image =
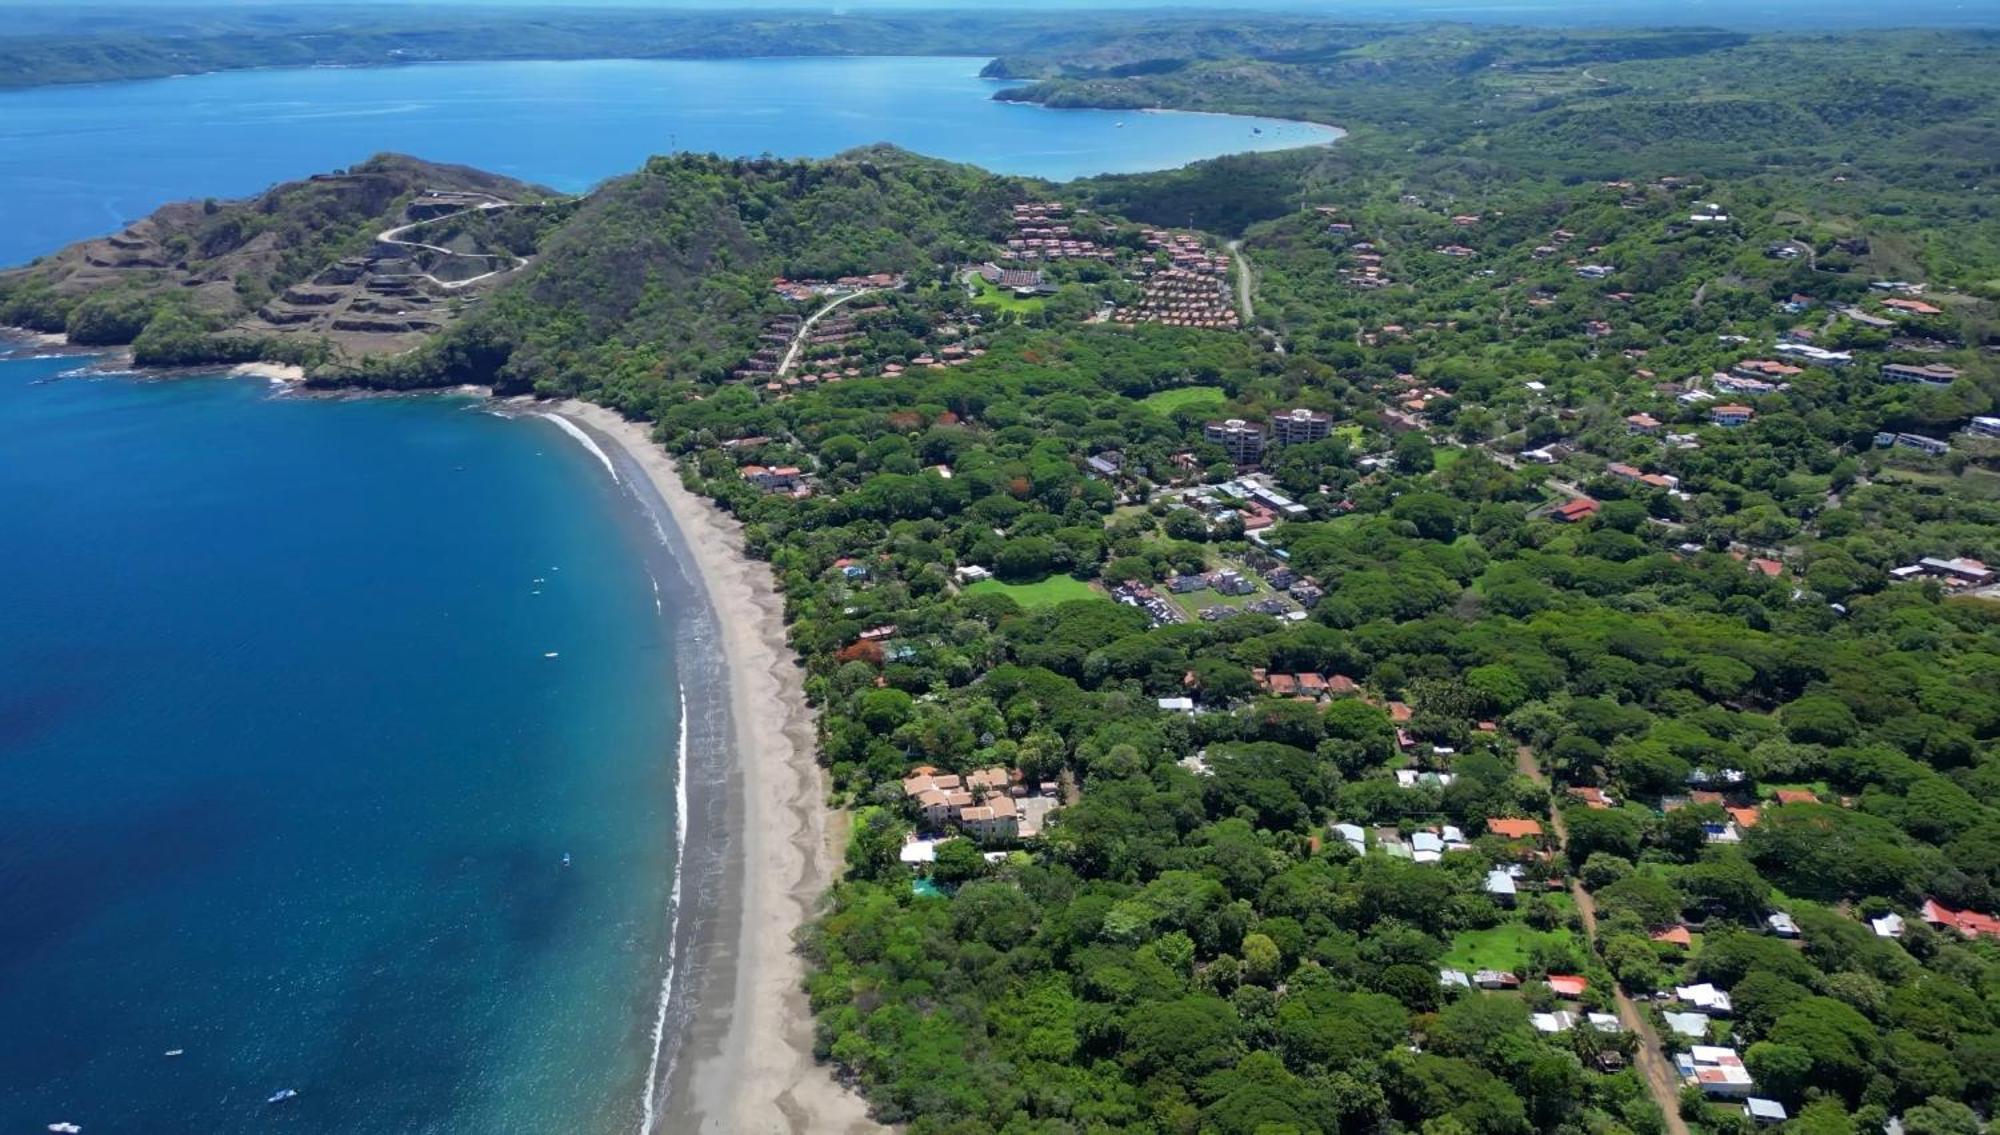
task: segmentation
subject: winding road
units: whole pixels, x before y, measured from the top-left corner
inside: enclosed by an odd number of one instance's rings
[[[813,327],[825,316],[836,308],[854,299],[886,290],[882,288],[868,288],[845,294],[828,302],[806,319],[794,335],[774,376],[781,379],[790,371],[804,347]]]
[[[403,234],[422,227],[464,216],[470,213],[526,207],[520,204],[495,198],[479,205],[395,227],[377,234],[377,242],[393,246],[420,249],[449,257],[464,257],[490,261],[492,254],[466,253],[414,240],[403,239]],[[457,290],[486,279],[520,270],[529,263],[528,259],[508,254],[514,261],[513,266],[493,270],[464,280],[444,281],[427,272],[419,272],[418,275],[445,290]]]

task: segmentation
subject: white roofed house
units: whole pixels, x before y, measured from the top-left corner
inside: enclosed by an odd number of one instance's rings
[[[1675,987],[1675,998],[1693,1009],[1712,1017],[1727,1017],[1733,1012],[1733,1005],[1729,993],[1709,983]]]
[[[1518,871],[1518,866],[1511,871],[1506,868],[1495,867],[1488,872],[1484,884],[1486,893],[1502,906],[1510,907],[1515,904],[1517,897],[1517,887],[1513,871]]]
[[[1331,829],[1332,833],[1350,846],[1357,855],[1365,852],[1366,846],[1366,837],[1364,829],[1357,825],[1349,823],[1335,823]]]

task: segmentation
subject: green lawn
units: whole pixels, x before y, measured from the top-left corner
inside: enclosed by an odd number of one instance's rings
[[[1440,471],[1447,470],[1466,456],[1467,450],[1452,446],[1440,446],[1434,452],[1434,461],[1436,469]]]
[[[971,278],[974,294],[973,302],[978,306],[1000,311],[1027,314],[1040,312],[1047,305],[1047,296],[1024,297],[1015,296],[1011,291],[1001,289],[975,274]]]
[[[1220,403],[1227,400],[1226,392],[1222,388],[1211,386],[1188,386],[1156,391],[1143,399],[1142,404],[1162,414],[1167,414],[1185,407]]]
[[[1462,932],[1453,938],[1448,952],[1441,961],[1442,966],[1473,972],[1481,968],[1515,972],[1526,965],[1532,947],[1539,942],[1573,944],[1573,936],[1567,930],[1537,931],[1520,921],[1508,921],[1489,929]]]
[[[992,579],[981,581],[965,588],[964,593],[969,595],[988,594],[1005,594],[1025,608],[1048,606],[1072,600],[1100,599],[1108,601],[1108,597],[1084,582],[1065,575],[1056,575],[1034,583],[1014,584]]]

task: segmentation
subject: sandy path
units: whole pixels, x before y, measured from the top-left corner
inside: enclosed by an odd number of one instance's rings
[[[885,1130],[868,1119],[862,1099],[838,1084],[812,1054],[812,1019],[802,983],[804,962],[792,951],[792,932],[811,917],[840,860],[841,816],[825,806],[825,778],[814,757],[815,726],[803,694],[800,670],[784,637],[783,604],[768,566],[744,555],[738,523],[683,486],[669,456],[650,439],[649,428],[601,407],[572,401],[553,409],[608,436],[635,459],[665,500],[721,621],[742,812],[732,832],[740,852],[729,866],[736,890],[727,898],[741,920],[720,919],[719,941],[705,944],[708,979],[698,993],[696,1015],[656,1130],[665,1133],[859,1133]]]

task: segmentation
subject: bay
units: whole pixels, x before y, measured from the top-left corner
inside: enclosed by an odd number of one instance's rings
[[[1328,126],[1232,116],[1048,109],[991,100],[998,84],[977,78],[982,59],[946,57],[426,64],[392,68],[233,72],[145,82],[55,87],[0,94],[0,199],[9,221],[0,231],[0,264],[12,263],[118,228],[169,200],[246,195],[278,181],[340,168],[386,150],[470,165],[573,193],[633,168],[652,154],[683,150],[739,155],[824,156],[877,141],[1002,172],[1063,180],[1091,174],[1163,169],[1229,153],[1326,143],[1340,134]]]

